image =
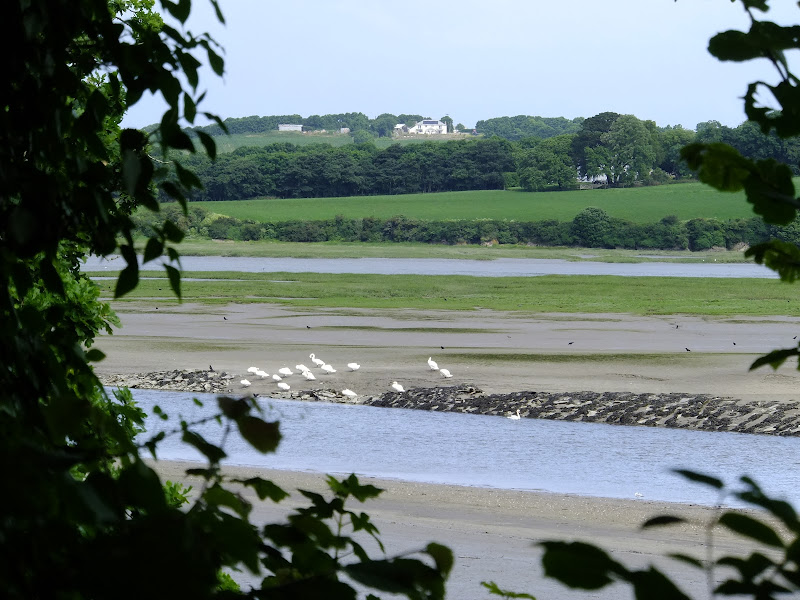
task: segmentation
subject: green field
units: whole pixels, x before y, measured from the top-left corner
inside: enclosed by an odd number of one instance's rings
[[[385,196],[297,199],[261,199],[221,202],[197,202],[192,204],[223,215],[260,222],[275,222],[291,220],[315,220],[330,219],[338,215],[350,218],[376,217],[384,219],[399,215],[420,220],[469,220],[488,219],[522,221],[560,220],[570,222],[581,209],[591,206],[601,208],[612,216],[640,223],[656,222],[668,215],[674,215],[683,220],[700,217],[724,220],[754,217],[743,193],[722,193],[700,183],[687,183],[643,188],[605,189],[561,192],[531,192],[490,190]]]
[[[315,144],[326,144],[338,147],[354,143],[353,139],[349,134],[331,133],[307,133],[268,131],[270,132],[247,134],[235,134],[214,136],[218,153],[228,153],[240,147],[260,147],[276,143],[289,143],[300,146]],[[429,141],[448,141],[454,139],[453,136],[421,136],[405,138],[376,138],[373,143],[378,148],[382,149],[394,144],[411,144]]]
[[[373,308],[384,309],[463,310],[486,309],[527,313],[621,313],[645,315],[662,314],[774,316],[800,316],[800,308],[795,304],[796,288],[776,280],[750,279],[627,277],[603,276],[562,276],[482,278],[463,276],[444,276],[283,273],[194,273],[190,276],[204,281],[182,281],[183,301],[218,304],[237,303],[274,303],[302,307]],[[170,303],[176,302],[163,273],[154,271],[142,274],[155,279],[143,279],[136,289],[119,302],[141,299]],[[101,296],[111,297],[115,281],[100,279]]]

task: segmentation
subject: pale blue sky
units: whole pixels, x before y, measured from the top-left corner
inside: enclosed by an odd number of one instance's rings
[[[415,114],[437,118],[448,114],[456,121],[472,127],[479,119],[520,114],[571,118],[612,111],[655,121],[659,126],[680,124],[693,129],[697,123],[714,119],[733,127],[744,120],[741,98],[750,80],[775,78],[768,63],[752,64],[720,63],[707,54],[707,40],[719,30],[749,27],[742,5],[725,0],[564,0],[548,2],[537,0],[323,0],[220,0],[228,25],[215,24],[207,0],[194,0],[194,13],[187,27],[194,32],[207,31],[225,48],[226,74],[222,79],[207,74],[200,86],[209,92],[201,108],[224,117],[283,114],[309,115],[360,111],[372,118],[383,112]],[[160,119],[160,103],[144,100],[131,110],[123,124],[142,127]],[[773,20],[797,19],[800,15],[794,2],[774,0]]]

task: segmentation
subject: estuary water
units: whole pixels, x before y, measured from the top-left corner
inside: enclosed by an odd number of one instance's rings
[[[324,273],[335,274],[345,273],[356,274],[464,275],[487,277],[521,277],[551,275],[596,275],[737,278],[778,278],[777,274],[763,266],[751,263],[735,263],[731,264],[707,262],[701,263],[650,262],[638,263],[611,263],[554,259],[524,259],[502,258],[490,260],[369,258],[327,259],[185,256],[180,259],[184,272],[196,271]],[[126,265],[121,257],[90,257],[84,267],[84,271],[119,271]],[[147,264],[148,269],[161,269],[160,263],[154,262]]]
[[[741,475],[753,476],[769,493],[800,505],[800,439],[732,433],[715,433],[670,429],[524,419],[516,421],[498,417],[259,398],[268,420],[279,420],[283,438],[276,454],[261,455],[250,448],[237,434],[230,436],[225,445],[227,464],[337,474],[354,472],[359,475],[430,483],[563,493],[597,497],[634,498],[638,492],[644,499],[713,505],[720,501],[716,492],[675,475],[673,469],[686,468],[716,476],[733,486]],[[177,427],[179,418],[192,422],[216,411],[215,396],[134,389],[135,398],[149,415],[156,404],[172,417],[168,422],[150,416],[142,441],[162,430]],[[202,460],[201,455],[172,435],[159,444],[159,458],[175,460]],[[214,421],[197,429],[213,443],[221,440],[222,428]],[[191,401],[195,396],[204,402],[202,409]]]

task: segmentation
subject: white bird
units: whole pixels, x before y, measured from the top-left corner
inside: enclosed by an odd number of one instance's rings
[[[285,367],[278,369],[278,373],[279,373],[284,376],[288,376],[293,374],[293,372],[290,368],[286,367]]]
[[[405,391],[402,385],[395,381],[393,382],[392,382],[391,386],[395,391],[399,392],[403,392]]]
[[[316,380],[316,378],[312,372],[307,370],[302,372],[302,374],[305,378],[305,379],[310,381],[312,380]]]
[[[269,374],[264,371],[259,369],[260,370],[255,371],[254,374],[264,379],[269,377]]]
[[[321,366],[326,363],[322,360],[315,357],[315,354],[311,353],[309,356],[314,364],[317,366]]]
[[[327,364],[323,364],[320,368],[324,371],[328,373],[335,373],[336,371],[331,365]]]
[[[634,496],[637,498],[642,498],[643,496],[643,494],[638,492],[635,492]]]
[[[507,416],[508,419],[517,420],[521,419],[520,412],[518,408],[516,411],[516,414],[508,415]]]
[[[296,370],[302,373],[308,371],[310,369],[303,364],[299,364],[295,366],[295,368]]]
[[[350,368],[351,371],[355,371],[359,369],[360,368],[360,364],[353,362],[349,363],[347,363],[347,367]]]
[[[290,388],[289,384],[288,384],[284,382],[280,382],[277,384],[279,388],[285,391],[288,391]]]
[[[453,376],[452,375],[448,369],[444,368],[438,370],[440,371],[440,372],[444,378],[450,378]]]
[[[429,366],[431,370],[437,370],[439,369],[438,365],[434,360],[433,362],[432,357],[429,357],[428,361],[427,361]]]
[[[250,381],[246,379],[242,379],[240,382],[241,385],[245,387],[249,387],[251,384],[251,382]]]
[[[277,382],[282,380],[282,378],[281,376],[277,374],[273,374],[272,377],[273,380]]]
[[[259,370],[258,367],[252,366],[247,369],[247,372],[254,373],[255,373]]]
[[[340,392],[345,396],[346,396],[350,398],[356,398],[357,394],[353,391],[349,389],[345,389]]]

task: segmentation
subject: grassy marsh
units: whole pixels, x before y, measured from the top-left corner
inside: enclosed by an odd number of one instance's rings
[[[800,316],[800,309],[795,301],[796,289],[777,280],[750,279],[590,276],[490,277],[289,273],[192,273],[205,281],[182,281],[183,300],[201,303],[272,303],[302,307],[359,308],[436,310],[466,310],[485,309],[526,313],[623,313],[645,315],[680,314],[718,316],[768,316],[773,315]],[[133,292],[120,301],[148,299],[164,302],[176,302],[164,279],[144,279]],[[111,297],[115,283],[112,279],[97,281],[103,297]],[[156,278],[161,273],[142,273]]]

